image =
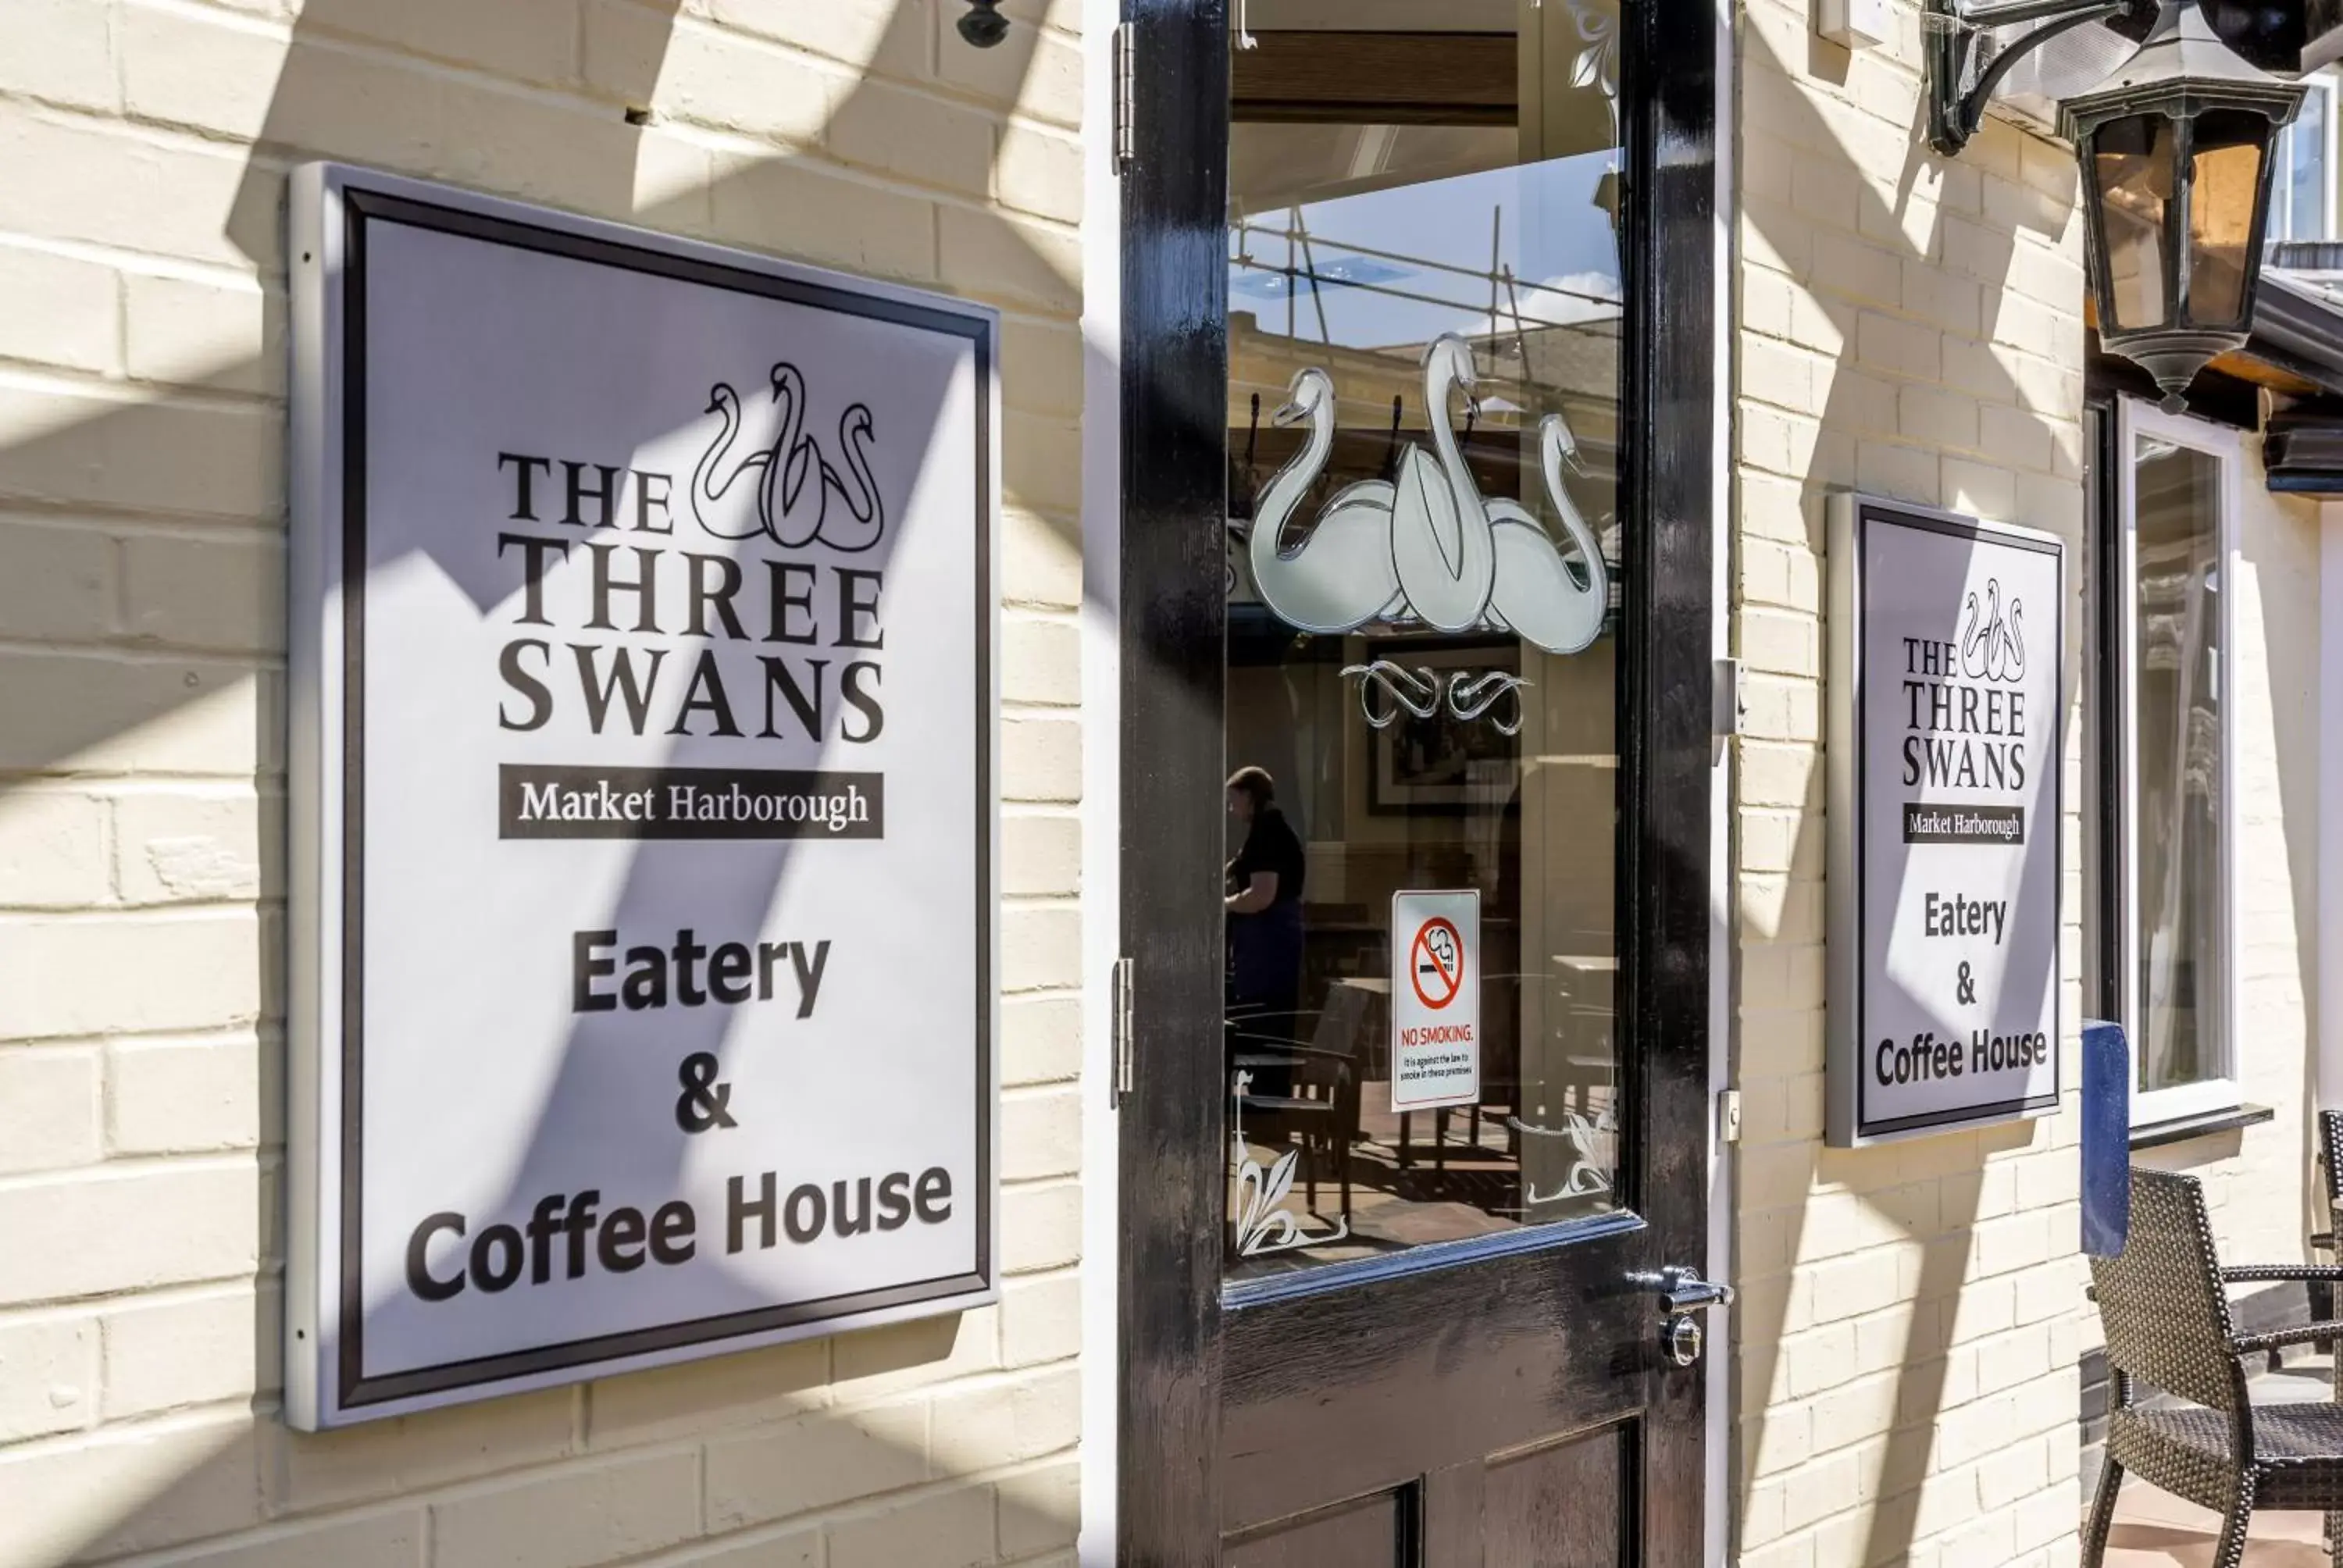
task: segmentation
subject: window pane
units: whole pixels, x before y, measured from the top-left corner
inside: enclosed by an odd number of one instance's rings
[[[2166,318],[2164,227],[2176,163],[2173,124],[2157,115],[2145,115],[2110,123],[2097,133],[2094,173],[2103,196],[2107,264],[2112,286],[2115,319],[2111,331],[2159,326]]]
[[[2260,114],[2213,110],[2197,117],[2189,209],[2190,243],[2189,317],[2206,327],[2238,323],[2244,308],[2244,286],[2254,205],[2258,196],[2268,123]]]
[[[2285,133],[2285,159],[2279,170],[2284,187],[2282,203],[2274,200],[2274,208],[2283,207],[2285,222],[2281,237],[2297,240],[2326,239],[2323,219],[2326,205],[2324,188],[2328,175],[2325,165],[2328,94],[2314,89],[2307,94],[2295,123]]]
[[[1230,503],[1225,739],[1230,790],[1228,1275],[1236,1278],[1577,1218],[1610,1208],[1624,1109],[1615,1044],[1616,635],[1621,560],[1616,479],[1622,282],[1615,10],[1604,4],[1467,7],[1421,0],[1398,32],[1278,33],[1256,6],[1255,47],[1232,56],[1236,112],[1230,153],[1228,465]]]
[[[2208,455],[2141,437],[2136,448],[2135,733],[2137,786],[2133,808],[2138,908],[2133,950],[2137,966],[2139,1087],[2145,1092],[2228,1075],[2225,1000],[2229,984],[2223,905],[2221,650],[2227,630],[2219,547],[2220,463]]]

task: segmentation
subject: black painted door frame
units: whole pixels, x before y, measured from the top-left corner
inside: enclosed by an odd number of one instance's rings
[[[1123,0],[1131,42],[1131,157],[1122,181],[1121,947],[1131,967],[1133,1085],[1120,1105],[1118,1561],[1148,1567],[1214,1563],[1224,1531],[1260,1516],[1250,1482],[1224,1459],[1224,1420],[1246,1421],[1250,1397],[1273,1364],[1310,1365],[1307,1340],[1335,1335],[1363,1302],[1391,1311],[1443,1312],[1443,1271],[1395,1267],[1387,1280],[1313,1294],[1306,1285],[1222,1302],[1224,1091],[1221,1047],[1226,327],[1227,0]],[[1715,499],[1715,448],[1717,33],[1708,0],[1624,0],[1622,7],[1627,290],[1621,498],[1630,577],[1621,645],[1620,1038],[1634,1112],[1623,1136],[1620,1191],[1633,1216],[1482,1266],[1478,1293],[1520,1297],[1519,1330],[1553,1310],[1537,1270],[1572,1278],[1707,1258]],[[1666,1367],[1656,1352],[1657,1306],[1624,1287],[1614,1301],[1571,1300],[1585,1342],[1651,1342],[1652,1352],[1583,1394],[1589,1418],[1627,1398],[1636,1406],[1637,1458],[1622,1499],[1629,1560],[1655,1568],[1693,1568],[1703,1555],[1706,1372]],[[1477,1546],[1445,1539],[1418,1547],[1419,1562],[1477,1561]],[[1560,1373],[1562,1349],[1543,1366],[1516,1342],[1509,1376]],[[1390,1456],[1358,1455],[1362,1478]]]

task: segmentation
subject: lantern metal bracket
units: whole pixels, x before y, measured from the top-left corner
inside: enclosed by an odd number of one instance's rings
[[[1979,127],[1993,91],[2021,59],[2055,37],[2087,23],[2127,13],[2137,15],[2147,8],[2147,0],[2005,0],[1964,10],[1959,0],[1926,0],[1923,26],[1929,85],[1929,142],[1943,156],[1957,156]],[[2032,22],[2045,24],[1988,55],[1983,47],[1992,28]]]

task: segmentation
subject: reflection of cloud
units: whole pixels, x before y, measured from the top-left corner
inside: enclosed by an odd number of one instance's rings
[[[1536,284],[1517,284],[1518,306],[1508,305],[1503,311],[1503,324],[1509,324],[1513,309],[1517,307],[1524,327],[1569,326],[1592,321],[1616,320],[1622,309],[1623,291],[1618,276],[1601,271],[1574,272]]]
[[[1265,298],[1284,298],[1289,292],[1309,293],[1315,289],[1343,286],[1365,286],[1393,283],[1418,276],[1414,270],[1364,257],[1341,257],[1316,267],[1312,272],[1298,275],[1282,271],[1234,266],[1230,286],[1232,292],[1249,297]]]

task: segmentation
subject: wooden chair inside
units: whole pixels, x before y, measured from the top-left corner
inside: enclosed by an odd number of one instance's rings
[[[1368,1015],[1368,996],[1352,987],[1331,987],[1326,1007],[1314,1017],[1285,1020],[1254,1018],[1235,1024],[1232,1066],[1269,1082],[1271,1092],[1248,1092],[1242,1102],[1243,1129],[1248,1139],[1272,1144],[1299,1142],[1306,1205],[1315,1212],[1321,1174],[1330,1174],[1339,1186],[1342,1215],[1347,1220],[1352,1212],[1351,1149],[1360,1134],[1359,1055]],[[1278,1024],[1312,1022],[1309,1045],[1279,1033]]]

